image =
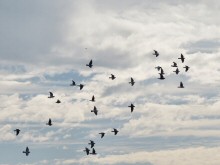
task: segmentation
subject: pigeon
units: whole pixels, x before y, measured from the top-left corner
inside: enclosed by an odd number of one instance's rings
[[[177,88],[184,88],[183,84],[184,83],[180,82],[180,86]]]
[[[127,106],[131,108],[131,114],[133,111],[135,106],[131,103],[131,105]]]
[[[114,132],[114,136],[115,134],[116,136],[119,131],[117,129],[113,128],[113,131],[110,132]]]
[[[158,71],[162,68],[159,66],[158,66],[154,68],[158,70]]]
[[[177,63],[175,62],[174,61],[172,66],[171,64],[171,67],[177,67]]]
[[[89,141],[91,142],[87,144],[91,145],[91,148],[93,148],[95,144],[95,142],[91,140]]]
[[[165,79],[163,75],[163,74],[158,73],[160,74],[160,78],[157,79],[164,80]]]
[[[85,85],[81,84],[77,86],[81,87],[80,88],[80,90],[82,90],[84,86]]]
[[[180,72],[178,68],[174,71],[172,72],[175,72],[177,74]]]
[[[102,132],[98,134],[102,135],[101,136],[101,138],[103,138],[105,134],[106,133]]]
[[[116,78],[115,75],[111,74],[111,77],[108,77],[113,80]]]
[[[187,72],[188,71],[190,67],[186,65],[184,65],[186,66],[182,68],[185,68],[185,72]]]
[[[129,82],[131,85],[132,87],[135,83],[132,77],[131,78],[131,82]]]
[[[96,155],[97,154],[94,148],[93,148],[92,153],[89,154]]]
[[[56,102],[58,104],[62,102],[58,99]]]
[[[158,51],[154,50],[153,56],[154,54],[157,58],[159,55]]]
[[[98,113],[98,111],[95,105],[93,110],[91,110],[92,113],[93,111],[96,116]]]
[[[86,146],[84,151],[83,149],[84,153],[85,151],[87,155],[89,155],[89,151],[90,151]]]
[[[26,156],[28,156],[30,152],[28,147],[27,146],[25,151],[22,152],[26,154]]]
[[[89,101],[95,102],[95,98],[93,94],[91,101],[90,99]]]
[[[52,122],[50,118],[49,119],[48,123],[45,124],[51,126],[52,126]]]
[[[86,66],[90,67],[91,69],[93,65],[92,63],[93,63],[91,59],[88,65],[87,63]]]
[[[182,63],[184,63],[184,59],[185,59],[183,55],[182,53],[180,58],[177,59],[181,59]]]
[[[158,74],[163,74],[161,75],[165,74],[163,69],[161,67],[161,72]]]
[[[16,136],[20,133],[20,129],[16,129],[14,130],[16,134]]]
[[[49,92],[50,96],[47,98],[51,98],[55,97],[52,92]]]
[[[75,80],[74,82],[72,79],[72,84],[69,85],[71,86],[76,86]]]

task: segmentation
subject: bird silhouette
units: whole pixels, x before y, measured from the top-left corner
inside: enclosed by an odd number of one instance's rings
[[[50,96],[47,98],[51,98],[55,97],[52,92],[49,92]]]
[[[16,135],[16,136],[20,133],[20,129],[16,129],[14,130]]]
[[[177,59],[181,59],[182,63],[184,63],[184,59],[185,59],[183,55],[182,53],[180,58]]]
[[[48,123],[45,124],[51,126],[52,126],[52,122],[50,118],[49,119]]]
[[[131,103],[131,105],[127,106],[131,108],[131,114],[133,111],[135,106]]]
[[[161,71],[159,74],[163,74],[161,75],[165,74],[163,69],[161,68],[160,72]]]
[[[91,142],[87,144],[91,145],[91,148],[93,148],[95,144],[95,142],[91,140],[89,141]]]
[[[114,132],[114,136],[115,134],[116,136],[119,131],[117,129],[113,128],[113,131],[110,132]]]
[[[90,99],[89,101],[95,102],[95,98],[93,94],[91,101]]]
[[[83,84],[79,84],[81,85],[76,85],[80,87],[80,90],[82,90],[84,86]]]
[[[62,102],[58,99],[56,102],[58,104]]]
[[[132,87],[135,83],[134,80],[131,76],[131,81],[129,82],[131,85]]]
[[[71,86],[76,86],[75,80],[74,82],[72,79],[72,84],[69,85]]]
[[[92,113],[93,111],[96,116],[98,113],[98,111],[95,105],[93,110],[91,110]]]
[[[94,148],[93,148],[92,152],[89,154],[96,155],[97,154]]]
[[[84,151],[83,149],[84,153],[85,151],[87,155],[89,155],[89,151],[90,151],[86,146]]]
[[[157,79],[164,80],[166,78],[163,76],[164,75],[159,73],[160,77]]]
[[[157,58],[159,55],[158,51],[154,50],[153,56],[154,54]]]
[[[172,66],[171,64],[171,67],[177,67],[177,63],[175,62],[174,61]]]
[[[26,156],[28,156],[30,152],[28,147],[27,146],[25,151],[22,152],[26,154]]]
[[[183,84],[184,83],[180,82],[180,86],[177,88],[184,88]]]
[[[108,77],[113,80],[116,78],[115,75],[111,74],[111,77]]]
[[[93,65],[93,61],[91,59],[88,65],[87,63],[86,66],[90,67],[91,69]]]
[[[177,74],[180,72],[178,68],[176,68],[176,70],[172,72],[175,72]]]
[[[158,70],[158,71],[162,68],[159,66],[158,66],[154,68]]]
[[[106,133],[102,132],[98,134],[102,135],[101,136],[101,138],[103,138],[105,134]]]
[[[188,71],[190,67],[186,65],[184,65],[186,66],[182,68],[185,68],[185,72],[187,72]]]

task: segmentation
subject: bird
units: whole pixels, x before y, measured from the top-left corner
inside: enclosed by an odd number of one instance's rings
[[[116,136],[119,131],[117,129],[113,128],[113,131],[110,132],[114,132],[114,136],[115,134]]]
[[[185,59],[183,55],[182,53],[180,58],[177,59],[181,59],[182,63],[184,63],[184,59]]]
[[[20,133],[20,129],[16,129],[14,130],[16,134],[16,136]]]
[[[159,73],[160,77],[157,79],[164,80],[166,78],[163,76],[164,75]]]
[[[77,86],[81,87],[80,88],[80,90],[82,90],[84,86],[85,85],[81,84]]]
[[[131,81],[129,82],[131,85],[132,87],[135,83],[134,80],[131,76]]]
[[[172,66],[171,64],[171,67],[177,67],[177,63],[175,62],[174,61]]]
[[[153,56],[154,54],[157,58],[159,55],[158,51],[154,50]]]
[[[91,148],[93,148],[95,144],[95,142],[91,140],[89,141],[91,142],[87,144],[91,145]]]
[[[59,104],[60,103],[62,102],[58,99],[58,100],[55,102]]]
[[[93,65],[93,61],[91,59],[88,65],[87,63],[86,66],[90,67],[91,69]]]
[[[185,72],[187,72],[188,71],[190,67],[186,65],[184,65],[186,66],[182,68],[185,68]]]
[[[51,126],[52,126],[52,122],[50,118],[49,119],[48,123],[45,124]]]
[[[91,101],[90,99],[89,101],[95,102],[95,98],[93,94]]]
[[[92,152],[89,154],[96,155],[97,154],[94,148],[93,148]]]
[[[175,72],[177,74],[180,72],[178,68],[176,68],[176,70],[172,72]]]
[[[76,86],[75,80],[74,82],[72,79],[72,84],[69,85],[71,86]]]
[[[90,151],[86,146],[84,151],[83,149],[84,153],[85,151],[87,155],[89,155],[89,151]]]
[[[49,92],[50,96],[47,98],[51,98],[55,97],[52,92]]]
[[[102,132],[98,134],[102,135],[101,136],[101,138],[103,138],[105,134],[106,133]]]
[[[159,66],[158,66],[154,68],[158,70],[158,71],[162,68]]]
[[[158,74],[163,74],[161,75],[165,74],[163,69],[161,67],[161,72]]]
[[[30,152],[28,147],[27,146],[25,151],[22,152],[26,154],[26,156],[28,156]]]
[[[92,113],[93,111],[96,116],[98,113],[98,111],[95,105],[93,110],[91,110]]]
[[[116,78],[115,75],[111,74],[111,77],[108,77],[113,80]]]
[[[180,82],[180,86],[177,88],[184,88],[183,84],[184,83]]]
[[[131,114],[133,111],[135,106],[131,103],[131,105],[127,106],[131,108]]]

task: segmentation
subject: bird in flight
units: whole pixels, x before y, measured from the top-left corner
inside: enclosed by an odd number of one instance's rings
[[[16,129],[14,130],[16,135],[16,136],[20,133],[20,129]]]
[[[101,138],[103,138],[105,134],[106,133],[102,132],[98,134],[102,135],[101,136]]]
[[[98,111],[95,105],[93,110],[91,110],[92,113],[93,111],[96,116],[98,113]]]
[[[110,132],[114,132],[114,136],[115,134],[116,136],[119,131],[117,129],[113,128],[113,131]]]
[[[131,81],[129,82],[131,85],[132,87],[135,83],[135,82],[133,78],[131,76]]]
[[[22,152],[26,154],[26,156],[28,156],[30,152],[28,147],[27,146],[25,151]]]
[[[71,86],[76,86],[75,80],[74,82],[72,79],[72,84],[69,85]]]
[[[108,77],[113,80],[116,78],[115,75],[111,74],[111,77]]]
[[[178,68],[176,68],[176,70],[172,72],[175,72],[177,74],[180,72]]]
[[[186,65],[184,65],[186,66],[182,68],[185,68],[185,72],[187,72],[188,71],[190,67]]]
[[[81,84],[77,86],[81,87],[80,88],[80,90],[82,90],[84,86],[85,85]]]
[[[94,148],[93,148],[92,152],[89,154],[96,155],[97,154]]]
[[[131,114],[133,111],[135,106],[131,103],[131,105],[127,106],[131,108]]]
[[[50,96],[47,98],[51,98],[55,97],[52,92],[49,92]]]
[[[89,101],[94,102],[95,102],[95,98],[93,94],[91,101],[90,99]]]
[[[90,67],[91,69],[93,65],[93,61],[91,59],[88,65],[87,63],[86,66]]]
[[[58,99],[56,102],[58,104],[62,102]]]
[[[182,53],[180,58],[177,59],[181,59],[182,63],[184,63],[184,59],[185,59],[183,55]]]
[[[91,145],[91,148],[93,148],[95,144],[95,142],[91,140],[89,141],[91,142],[87,144]]]
[[[157,79],[164,80],[166,78],[163,76],[164,75],[159,73],[160,77]]]
[[[154,54],[157,58],[159,55],[158,51],[154,50],[153,56]]]
[[[177,67],[177,63],[175,62],[174,61],[172,66],[171,64],[171,67]]]
[[[158,71],[162,68],[159,66],[158,66],[154,68],[158,70]]]
[[[84,153],[85,151],[87,155],[89,155],[89,151],[90,151],[86,146],[84,151],[83,149]]]
[[[184,86],[182,82],[180,82],[180,86],[177,88],[184,88]]]
[[[52,126],[52,122],[50,118],[49,119],[48,123],[45,124],[51,126]]]

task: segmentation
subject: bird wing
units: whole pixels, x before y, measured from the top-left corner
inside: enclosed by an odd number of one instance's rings
[[[50,93],[50,97],[54,96],[53,95],[53,93],[52,92],[48,92]]]
[[[90,60],[89,65],[92,65],[92,60]]]

